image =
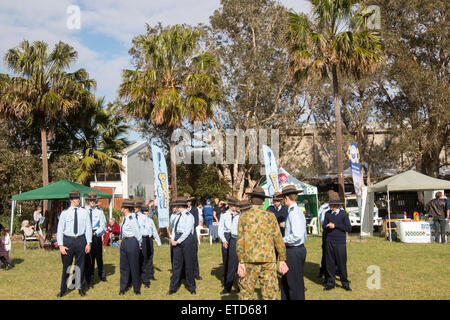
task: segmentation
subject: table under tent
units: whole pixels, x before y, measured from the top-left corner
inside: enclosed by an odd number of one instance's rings
[[[450,189],[450,181],[434,178],[417,172],[413,170],[409,170],[407,171],[396,175],[386,179],[368,188],[366,205],[364,212],[364,220],[366,223],[362,223],[362,227],[369,235],[372,227],[371,222],[373,221],[374,195],[376,193],[387,193],[387,198],[388,213],[387,217],[389,221],[391,220],[392,208],[391,200],[392,193],[410,192],[415,191],[415,192],[439,190],[446,190]],[[392,240],[392,235],[389,234],[389,239]],[[391,228],[388,228],[389,233]]]

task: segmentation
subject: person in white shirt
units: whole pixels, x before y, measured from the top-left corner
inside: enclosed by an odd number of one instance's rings
[[[35,230],[38,231],[40,230],[40,224],[42,216],[42,208],[41,206],[37,206],[33,214],[33,218],[35,226]]]

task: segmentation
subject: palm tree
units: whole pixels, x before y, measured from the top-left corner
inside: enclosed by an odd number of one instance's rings
[[[17,77],[1,76],[3,85],[0,91],[0,113],[3,118],[18,117],[25,118],[29,126],[37,126],[40,130],[43,171],[42,178],[44,186],[48,184],[48,163],[47,140],[52,134],[55,125],[71,112],[81,105],[81,101],[91,94],[90,89],[96,86],[95,80],[90,80],[87,73],[83,68],[71,73],[65,72],[77,57],[77,52],[70,46],[62,42],[57,43],[52,51],[48,53],[48,45],[40,40],[31,44],[26,40],[20,43],[18,47],[8,50],[5,56],[4,61]]]
[[[75,172],[78,182],[82,183],[86,183],[89,177],[94,174],[100,167],[104,169],[108,172],[112,172],[115,169],[123,169],[122,162],[115,157],[129,144],[123,136],[127,131],[129,127],[123,123],[124,119],[117,104],[109,104],[107,108],[103,108],[104,98],[98,99],[93,98],[90,103],[83,112],[84,114],[80,122],[76,124],[77,128],[75,140],[75,147],[81,155],[81,160],[79,160],[79,166]]]
[[[200,36],[199,30],[180,25],[175,25],[168,28],[148,28],[146,35],[141,35],[133,39],[134,47],[129,51],[135,56],[136,70],[124,70],[122,83],[119,90],[119,94],[124,100],[124,111],[139,120],[150,121],[156,126],[165,129],[170,137],[177,128],[182,126],[183,120],[206,122],[213,114],[212,106],[218,98],[218,87],[217,78],[213,76],[218,64],[217,59],[207,51],[196,55]],[[171,175],[171,191],[173,197],[177,195],[175,150],[175,144],[171,138],[170,145]]]
[[[313,12],[312,21],[306,15],[289,12],[286,40],[291,59],[291,66],[294,80],[298,82],[319,78],[324,79],[331,79],[333,87],[336,139],[336,147],[338,170],[339,192],[342,200],[344,196],[343,156],[339,86],[338,82],[340,74],[357,78],[363,73],[372,73],[383,58],[381,40],[378,32],[367,29],[368,18],[372,15],[361,8],[357,10],[355,6],[359,1],[355,0],[310,0]]]

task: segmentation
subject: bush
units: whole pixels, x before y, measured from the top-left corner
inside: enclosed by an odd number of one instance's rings
[[[0,224],[4,227],[9,229],[11,226],[11,217],[7,215],[0,215]],[[14,234],[20,234],[21,223],[23,219],[20,217],[14,216],[14,221],[13,226]]]

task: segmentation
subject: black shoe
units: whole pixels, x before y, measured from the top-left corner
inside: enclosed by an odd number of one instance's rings
[[[124,295],[126,293],[124,291],[120,291],[119,294],[120,295]]]
[[[139,291],[135,291],[136,296],[137,295],[141,295],[141,292]]]
[[[175,293],[177,291],[169,290],[167,294],[167,295],[171,295]]]
[[[81,296],[85,296],[86,294],[84,290],[83,289],[79,289],[78,291],[80,295]]]
[[[343,286],[343,288],[347,291],[352,291],[352,289],[348,286]]]
[[[336,287],[329,285],[328,285],[323,289],[326,291],[328,291],[333,289]]]
[[[60,292],[55,296],[58,298],[60,298],[64,296],[65,294],[65,292]]]
[[[202,277],[200,276],[196,276],[195,279],[198,280],[202,280]]]
[[[88,285],[88,289],[93,289],[94,287],[93,283],[91,283]]]
[[[107,282],[107,281],[106,277],[102,277],[100,280],[103,282]]]
[[[194,290],[192,291],[189,292],[193,295],[196,295],[196,290]]]
[[[148,283],[144,283],[144,287],[146,288],[150,288],[150,284]]]
[[[231,292],[225,289],[220,292],[221,295],[228,294]]]

